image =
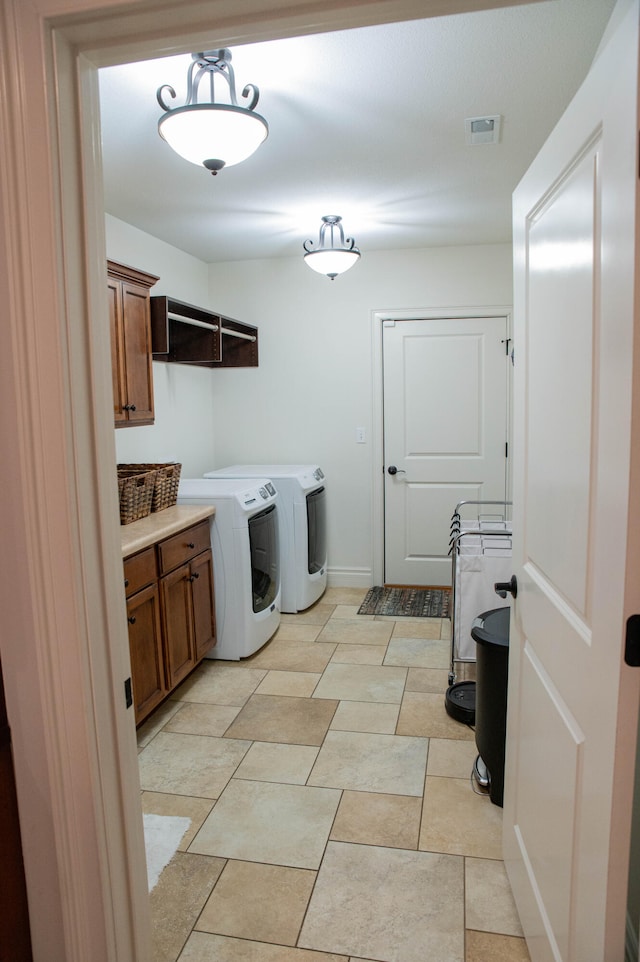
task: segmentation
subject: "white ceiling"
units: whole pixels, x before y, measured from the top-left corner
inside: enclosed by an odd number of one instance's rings
[[[178,157],[157,134],[157,87],[169,83],[177,92],[176,105],[184,103],[189,55],[101,69],[100,90],[106,211],[207,262],[302,255],[302,241],[317,238],[322,214],[339,214],[362,251],[511,241],[510,195],[587,72],[615,0],[550,0],[529,5],[267,42],[232,49],[238,94],[248,82],[261,89],[257,110],[269,122],[270,136],[251,158],[214,176]],[[502,134],[498,145],[468,146],[465,142],[464,118],[501,114]]]

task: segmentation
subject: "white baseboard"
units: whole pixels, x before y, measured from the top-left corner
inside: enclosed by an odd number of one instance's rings
[[[368,589],[373,585],[372,572],[370,568],[333,568],[329,567],[327,570],[327,583],[329,587],[350,587]]]
[[[625,957],[624,962],[637,962],[640,958],[638,933],[635,925],[627,911],[626,921],[625,940]]]

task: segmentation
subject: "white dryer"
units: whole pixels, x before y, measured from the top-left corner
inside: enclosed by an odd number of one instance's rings
[[[281,611],[293,613],[306,609],[321,597],[327,586],[326,479],[321,467],[311,464],[251,464],[232,466],[208,472],[205,478],[270,478],[279,494],[278,511],[281,559]]]
[[[212,504],[216,510],[211,520],[211,540],[213,557],[217,643],[207,657],[219,659],[236,660],[250,655],[264,645],[278,628],[280,620],[280,561],[277,500],[279,495],[269,479],[261,478],[237,480],[217,479],[180,479],[177,500],[179,504]]]

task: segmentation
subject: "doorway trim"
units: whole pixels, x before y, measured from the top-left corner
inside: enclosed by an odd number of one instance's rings
[[[438,319],[455,319],[467,317],[505,317],[508,338],[512,338],[512,306],[472,306],[464,307],[446,307],[440,308],[375,310],[371,312],[372,404],[373,441],[372,452],[373,475],[372,484],[372,568],[374,585],[383,585],[385,569],[385,544],[384,529],[385,521],[384,498],[384,402],[383,379],[383,321],[404,321]],[[507,418],[509,446],[511,452],[512,410],[512,368],[508,366]],[[506,488],[510,494],[512,484],[511,473],[511,456],[507,457]]]

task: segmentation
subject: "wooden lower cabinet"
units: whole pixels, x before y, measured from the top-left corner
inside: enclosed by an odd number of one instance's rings
[[[137,723],[149,714],[168,694],[169,688],[165,680],[165,674],[158,583],[153,583],[130,597],[127,601],[127,610],[134,705]]]
[[[215,643],[215,608],[213,591],[209,589],[213,584],[213,559],[211,550],[205,550],[191,564],[191,570],[193,578],[192,587],[193,617],[195,655],[197,662],[208,652]]]
[[[190,565],[186,564],[165,577],[160,581],[165,641],[165,662],[169,687],[173,688],[183,680],[195,664],[191,610],[192,610],[190,575]]]
[[[133,693],[136,724],[140,724],[149,714],[191,671],[215,644],[215,610],[213,565],[209,535],[209,522],[204,520],[126,559],[124,563]]]

